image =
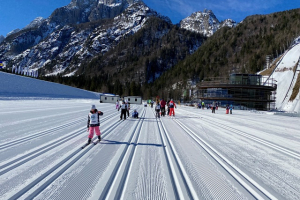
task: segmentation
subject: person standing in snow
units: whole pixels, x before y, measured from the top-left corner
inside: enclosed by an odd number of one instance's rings
[[[116,109],[119,109],[119,101],[117,99],[116,105]]]
[[[130,103],[128,102],[126,102],[127,106],[127,117],[129,117]]]
[[[216,103],[217,102],[213,101],[212,108],[212,113],[215,113],[216,107]]]
[[[174,102],[172,98],[169,104],[170,110],[169,116],[172,116],[172,113],[174,117],[175,116],[175,112],[174,108],[176,108],[176,104]]]
[[[95,105],[92,105],[90,112],[88,116],[87,126],[89,134],[88,139],[88,144],[90,144],[95,132],[98,137],[99,142],[101,141],[101,137],[100,126],[100,116],[104,115],[103,114],[103,112],[97,110]]]
[[[156,118],[160,118],[160,111],[161,107],[159,102],[157,99],[155,108],[156,114]]]
[[[204,111],[205,104],[203,100],[202,103],[202,108]]]
[[[119,107],[119,111],[121,108],[121,110],[120,120],[122,120],[123,115],[124,116],[124,120],[126,120],[127,105],[123,99],[122,105]]]
[[[229,107],[230,113],[231,115],[232,113],[233,107],[232,103]]]
[[[166,103],[163,98],[160,103],[161,109],[161,115],[164,116],[165,116],[165,111],[166,113],[165,109]]]
[[[170,111],[170,107],[169,103],[170,105],[170,100],[168,100],[167,103],[167,115],[169,115]]]

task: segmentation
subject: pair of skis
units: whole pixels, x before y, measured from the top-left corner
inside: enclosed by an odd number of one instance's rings
[[[98,140],[95,142],[87,143],[83,146],[80,148],[83,149],[87,146],[91,144],[97,145],[96,144],[100,143],[100,141]]]

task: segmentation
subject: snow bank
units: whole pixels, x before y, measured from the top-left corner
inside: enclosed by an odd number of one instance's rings
[[[1,85],[0,90],[0,100],[7,99],[32,99],[34,98],[41,99],[48,98],[46,99],[61,98],[68,98],[95,99],[99,99],[99,94],[92,92],[72,87],[60,84],[44,81],[39,80],[31,78],[19,76],[17,75],[0,72],[0,81]]]

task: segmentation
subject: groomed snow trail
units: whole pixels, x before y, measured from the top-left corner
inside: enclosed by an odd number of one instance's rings
[[[155,118],[153,109],[137,105],[131,105],[132,109],[137,108],[140,118],[134,119],[130,117],[125,120],[120,120],[119,113],[113,104],[101,104],[96,100],[37,100],[35,101],[1,101],[0,125],[1,129],[0,140],[0,199],[118,199],[299,199],[300,165],[300,151],[298,147],[300,143],[299,118],[293,118],[240,111],[234,111],[234,115],[225,115],[225,110],[219,109],[215,115],[208,110],[202,110],[186,107],[180,107],[175,110],[176,118],[170,117]],[[87,140],[87,131],[86,127],[87,115],[92,104],[96,104],[97,108],[103,112],[100,129],[102,134],[102,143],[88,145],[84,150],[80,148]]]

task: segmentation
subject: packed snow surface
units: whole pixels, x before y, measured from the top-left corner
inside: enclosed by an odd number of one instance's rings
[[[254,112],[233,110],[233,115],[226,115],[225,110],[221,108],[213,115],[211,111],[176,105],[176,117],[155,118],[154,108],[131,104],[131,110],[138,109],[139,119],[128,118],[120,121],[120,113],[116,109],[114,104],[100,104],[98,100],[74,99],[72,100],[0,100],[0,199],[123,199],[291,199],[300,199],[300,118],[296,118],[274,115],[262,112]],[[88,134],[86,125],[88,112],[93,104],[105,114],[100,118],[101,124],[102,141],[96,145],[92,144],[83,149],[80,147],[86,143]]]
[[[277,82],[276,106],[278,109],[291,112],[300,112],[300,104],[299,97],[300,99],[299,93],[296,99],[292,102],[289,102],[290,96],[291,98],[292,91],[296,82],[298,75],[300,69],[298,61],[300,57],[300,44],[295,43],[295,45],[285,53],[283,57],[280,61],[272,76]],[[294,68],[296,68],[295,72]],[[296,39],[295,42],[297,41]]]
[[[94,93],[89,91],[83,90],[68,86],[50,82],[40,80],[32,78],[19,76],[17,75],[0,72],[0,79],[1,83],[0,92],[0,99],[13,99],[36,98],[40,99],[43,98],[72,98],[99,99],[99,94]]]

